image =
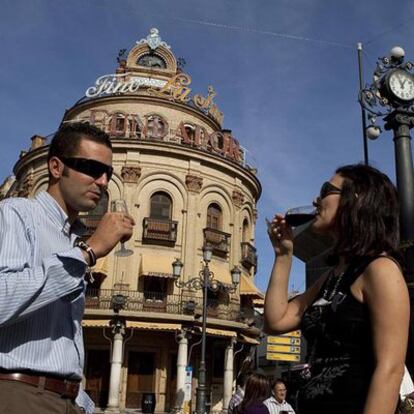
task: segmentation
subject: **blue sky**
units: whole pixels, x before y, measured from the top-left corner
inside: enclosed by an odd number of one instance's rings
[[[3,0],[0,18],[0,51],[3,63],[0,68],[0,121],[2,128],[0,159],[0,182],[9,174],[21,150],[30,147],[30,137],[35,134],[48,135],[57,129],[65,109],[73,105],[98,76],[115,71],[118,49],[132,47],[138,39],[145,38],[151,28],[156,26],[177,57],[184,57],[187,63],[185,70],[192,78],[193,93],[206,93],[208,85],[213,85],[218,94],[215,101],[224,113],[224,127],[232,130],[258,168],[264,191],[258,205],[259,213],[256,241],[259,255],[258,287],[265,289],[273,257],[266,235],[264,218],[293,206],[309,204],[319,189],[321,183],[331,176],[337,165],[363,161],[360,108],[357,101],[358,77],[356,43],[361,40],[364,49],[363,60],[365,81],[370,81],[377,57],[386,55],[395,44],[404,47],[407,57],[414,59],[414,4],[407,0],[401,0],[396,4],[388,1],[274,0],[112,0]],[[389,132],[369,144],[370,162],[394,178],[394,153],[392,137]],[[293,268],[292,287],[304,289],[304,267],[298,260]]]

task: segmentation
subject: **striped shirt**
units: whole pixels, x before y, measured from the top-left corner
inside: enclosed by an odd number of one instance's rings
[[[281,403],[279,403],[273,396],[263,401],[264,405],[268,408],[269,414],[278,414],[284,411],[289,413],[290,414],[295,414],[295,412],[290,404],[285,401]]]
[[[81,323],[84,310],[86,284],[84,278],[86,263],[80,249],[73,246],[76,239],[82,232],[82,225],[77,221],[71,226],[65,213],[54,199],[47,192],[41,192],[34,199],[12,198],[0,201],[0,368],[13,371],[31,370],[46,375],[57,375],[63,378],[80,380],[82,376],[84,357],[84,352]],[[82,389],[75,402],[91,414],[94,410],[94,404]]]

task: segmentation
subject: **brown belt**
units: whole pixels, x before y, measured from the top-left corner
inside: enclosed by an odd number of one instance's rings
[[[80,382],[60,379],[44,376],[32,375],[20,373],[8,373],[0,372],[0,380],[12,381],[16,381],[25,383],[34,386],[43,388],[49,391],[54,392],[58,394],[63,397],[68,398],[73,400],[77,397],[80,385]]]

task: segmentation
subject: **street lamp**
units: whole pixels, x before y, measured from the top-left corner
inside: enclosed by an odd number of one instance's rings
[[[232,287],[226,286],[214,279],[214,274],[210,270],[208,266],[211,260],[213,251],[211,247],[207,245],[203,247],[203,259],[204,265],[198,276],[185,281],[179,280],[183,266],[183,263],[177,258],[172,264],[174,277],[176,286],[180,288],[184,287],[198,290],[202,290],[203,296],[202,329],[202,339],[201,358],[198,373],[198,386],[196,392],[196,414],[206,414],[206,369],[205,363],[206,341],[207,306],[207,296],[208,290],[215,291],[221,289],[227,292],[235,292],[240,281],[241,271],[236,265],[231,271]]]
[[[414,309],[414,187],[413,166],[410,131],[414,124],[414,77],[412,70],[414,66],[412,62],[404,62],[405,53],[403,49],[397,46],[392,49],[389,57],[378,58],[376,70],[374,71],[373,82],[360,91],[359,101],[361,106],[369,112],[368,118],[371,124],[367,129],[368,135],[372,139],[376,139],[381,133],[380,127],[376,125],[377,117],[385,122],[384,126],[385,130],[393,130],[394,134],[396,173],[400,204],[400,228],[401,248],[404,252],[406,260],[406,272],[405,276],[410,295],[411,313]],[[408,348],[407,364],[412,372],[414,368],[414,324],[413,315],[411,315],[410,334],[410,344]]]

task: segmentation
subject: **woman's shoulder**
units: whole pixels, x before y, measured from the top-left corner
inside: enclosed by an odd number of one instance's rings
[[[259,401],[253,403],[244,409],[240,414],[269,414],[269,412],[267,408],[263,402],[259,402]]]

